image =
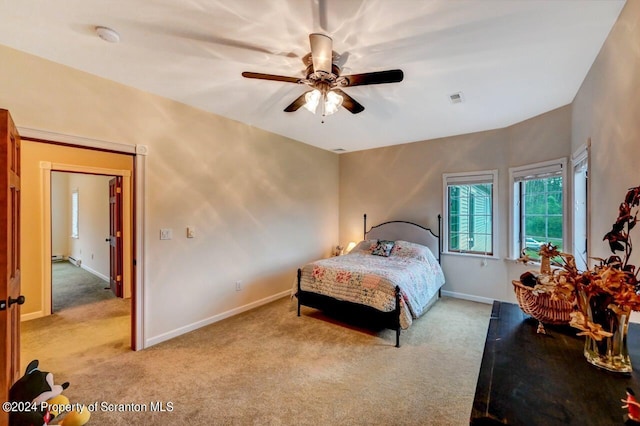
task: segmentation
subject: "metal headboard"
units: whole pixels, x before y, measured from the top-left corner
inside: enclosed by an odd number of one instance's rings
[[[431,229],[412,222],[404,221],[389,221],[373,226],[367,232],[367,215],[364,213],[364,239],[377,239],[402,240],[424,245],[430,248],[434,255],[437,253],[437,260],[441,264],[442,244],[441,240],[442,228],[442,218],[440,214],[438,216],[438,234],[434,233]]]

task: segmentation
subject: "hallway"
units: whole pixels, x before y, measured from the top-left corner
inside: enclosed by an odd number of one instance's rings
[[[55,372],[73,365],[75,369],[82,369],[95,363],[130,351],[130,299],[117,299],[110,290],[105,290],[109,283],[66,261],[53,263],[52,269],[54,288],[53,292],[54,314],[21,323],[21,367],[26,366],[32,359],[39,359],[42,370]]]

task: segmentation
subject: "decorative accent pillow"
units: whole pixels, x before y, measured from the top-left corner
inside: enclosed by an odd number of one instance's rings
[[[376,247],[377,243],[377,240],[364,240],[360,242],[349,252],[352,253],[363,252],[369,254],[371,254],[372,250]]]
[[[380,256],[389,257],[393,248],[395,244],[395,242],[394,241],[384,240],[378,240],[377,244],[373,250],[372,250],[371,254]]]
[[[393,256],[405,257],[414,259],[431,263],[437,262],[433,254],[429,248],[425,246],[415,243],[399,240],[396,241],[391,254]]]

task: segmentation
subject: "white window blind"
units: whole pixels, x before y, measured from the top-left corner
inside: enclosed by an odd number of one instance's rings
[[[582,148],[572,156],[571,162],[573,166],[574,172],[575,173],[586,171],[588,167],[588,163],[589,153],[588,148],[586,145]]]
[[[449,185],[479,184],[486,183],[494,183],[494,173],[488,172],[490,173],[468,174],[444,174],[445,182]]]
[[[555,176],[561,176],[563,171],[564,166],[563,162],[557,161],[559,162],[547,163],[543,165],[533,165],[514,168],[511,169],[512,173],[513,182],[519,182],[527,180],[532,180],[545,178]]]

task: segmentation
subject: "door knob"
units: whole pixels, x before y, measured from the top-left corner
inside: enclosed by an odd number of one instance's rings
[[[18,303],[16,304],[20,305],[24,304],[25,300],[25,296],[21,295],[16,298],[15,299],[10,297],[9,296],[8,303],[9,307],[13,304]]]
[[[111,242],[111,238],[109,237],[110,238],[106,238],[105,241],[107,242]]]

